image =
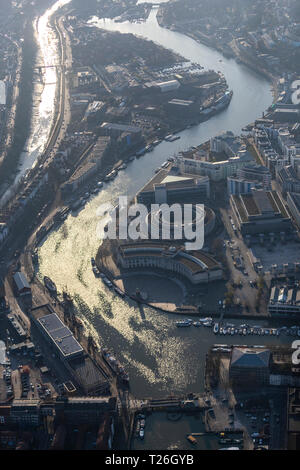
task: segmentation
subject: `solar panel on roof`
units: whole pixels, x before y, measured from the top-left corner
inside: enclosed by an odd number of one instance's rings
[[[49,336],[55,344],[65,356],[71,355],[84,350],[79,343],[74,337],[70,329],[64,325],[64,324],[55,313],[44,316],[38,320],[46,331]]]

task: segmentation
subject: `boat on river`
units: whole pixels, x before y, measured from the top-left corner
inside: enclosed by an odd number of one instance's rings
[[[47,288],[51,295],[56,295],[57,293],[57,288],[55,284],[48,276],[44,276],[44,284],[46,288]]]
[[[179,327],[190,327],[192,324],[192,320],[190,319],[186,319],[184,320],[176,321],[176,326]]]

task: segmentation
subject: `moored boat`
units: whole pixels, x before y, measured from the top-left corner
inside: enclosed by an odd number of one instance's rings
[[[57,293],[57,289],[55,284],[49,277],[45,276],[44,277],[44,282],[45,286],[52,295],[56,295]]]

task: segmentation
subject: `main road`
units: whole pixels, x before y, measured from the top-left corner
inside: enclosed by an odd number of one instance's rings
[[[114,181],[106,185],[101,193],[91,198],[79,213],[70,215],[59,229],[51,233],[39,249],[39,276],[49,275],[55,282],[59,290],[67,289],[74,298],[78,308],[78,313],[85,325],[100,345],[114,351],[129,372],[132,393],[138,398],[147,396],[158,397],[173,392],[177,394],[184,392],[202,390],[205,355],[209,347],[216,342],[229,343],[241,343],[241,337],[216,337],[211,329],[197,328],[177,329],[174,323],[177,317],[156,312],[149,308],[139,309],[135,303],[122,300],[111,293],[92,273],[90,258],[96,254],[99,244],[96,234],[96,227],[98,222],[97,209],[100,204],[107,201],[115,201],[119,195],[133,196],[145,183],[159,165],[175,152],[193,145],[197,145],[223,130],[231,130],[239,134],[242,127],[256,118],[271,104],[272,99],[269,82],[246,67],[224,57],[219,53],[181,34],[161,28],[156,21],[156,10],[153,9],[146,23],[115,23],[111,20],[90,19],[90,24],[108,30],[141,35],[175,51],[193,62],[199,63],[207,69],[219,70],[223,72],[234,95],[229,108],[210,120],[181,133],[181,139],[172,143],[163,142],[152,152],[130,164],[125,171],[121,171]],[[242,338],[242,344],[254,344],[266,342],[262,337],[247,336]],[[288,338],[269,338],[268,342],[288,341]],[[214,291],[216,297],[220,294]]]

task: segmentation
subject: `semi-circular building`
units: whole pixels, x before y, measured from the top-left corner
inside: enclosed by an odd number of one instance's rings
[[[138,242],[140,243],[130,243],[119,245],[117,256],[117,263],[121,268],[131,270],[146,271],[158,269],[185,277],[188,280],[193,284],[207,283],[213,281],[219,280],[223,278],[223,270],[221,265],[211,256],[201,251],[185,251],[183,247],[176,247],[161,243]]]
[[[165,215],[161,207],[148,213],[147,220],[147,224],[149,228],[149,234],[151,230],[156,231],[162,235],[162,229],[169,231],[170,235],[170,240],[181,240],[182,242],[186,241],[184,234],[196,231],[194,226],[202,224],[204,225],[204,237],[212,233],[215,227],[216,216],[213,210],[206,206],[203,208],[199,205],[192,205],[192,215],[190,223],[184,217],[184,207],[178,219],[174,213]],[[183,238],[178,238],[177,233],[181,233]],[[188,228],[188,232],[184,231]]]

